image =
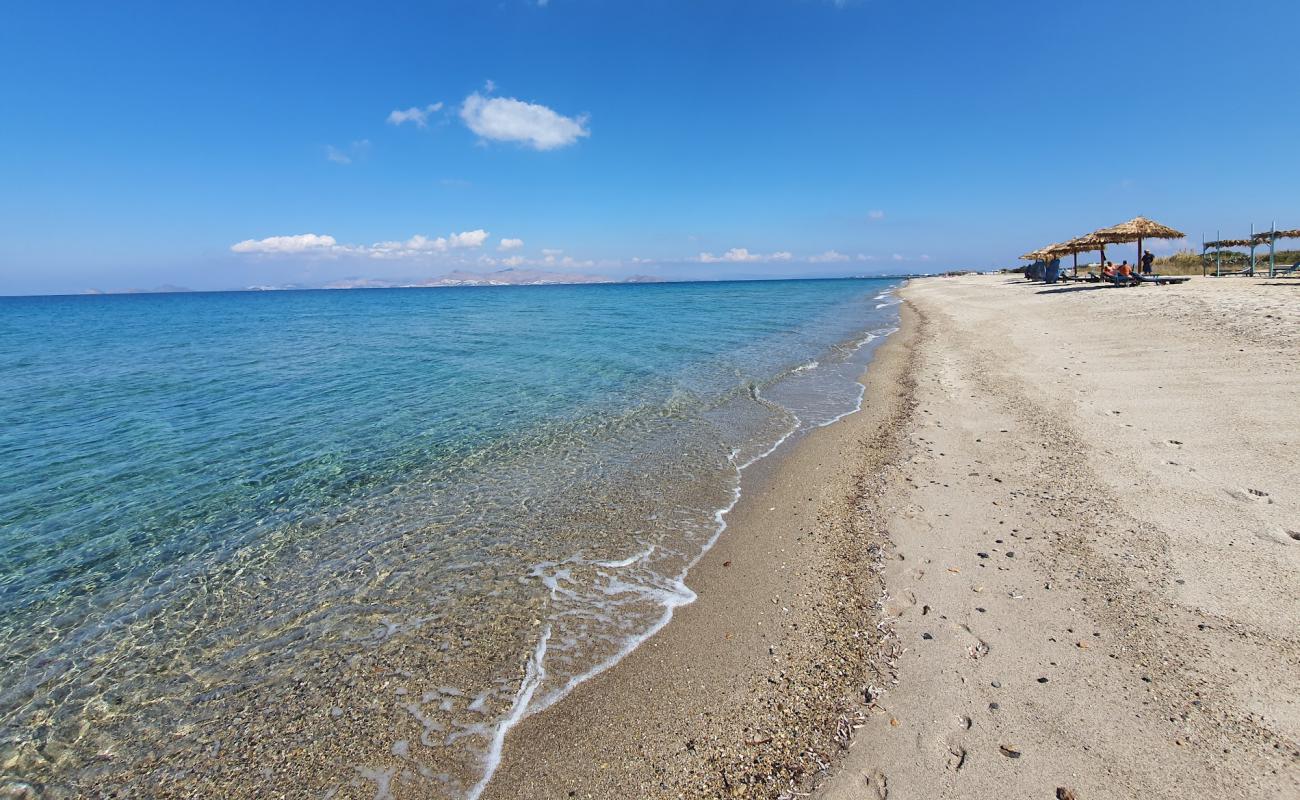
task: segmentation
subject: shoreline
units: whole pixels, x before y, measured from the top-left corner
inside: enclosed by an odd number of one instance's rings
[[[579,687],[563,702],[520,723],[506,739],[503,763],[482,797],[813,798],[820,800],[1040,797],[1300,797],[1300,538],[1300,472],[1292,439],[1300,424],[1300,317],[1291,294],[1275,287],[1207,281],[1124,293],[1035,286],[997,275],[915,281],[901,289],[900,329],[879,348],[865,373],[863,410],[804,438],[757,470],[718,541],[689,576],[698,599],[618,664]],[[1222,414],[1250,404],[1270,414]]]
[[[615,667],[672,622],[678,610],[694,603],[699,597],[687,584],[691,573],[730,528],[728,517],[745,496],[747,486],[752,492],[753,475],[781,462],[783,446],[794,437],[791,447],[798,447],[801,441],[819,430],[832,426],[861,411],[867,392],[866,384],[859,377],[859,391],[853,407],[825,421],[806,423],[795,417],[793,426],[764,451],[741,463],[734,461],[739,452],[732,453],[737,482],[733,489],[730,502],[714,511],[715,532],[705,543],[700,553],[686,565],[675,579],[675,594],[681,601],[667,605],[660,620],[643,633],[626,643],[620,650],[581,674],[570,679],[557,695],[550,696],[536,708],[530,707],[538,687],[545,677],[545,656],[551,632],[548,626],[528,660],[520,687],[509,715],[495,730],[487,758],[488,765],[479,781],[470,788],[466,800],[478,800],[493,781],[502,761],[505,740],[513,729],[525,720],[539,714],[564,701],[584,684]],[[850,348],[853,355],[865,347],[872,347],[866,366],[869,371],[878,350],[900,328],[893,327],[865,331]],[[874,297],[876,311],[887,306],[903,285],[888,288]],[[794,370],[798,372],[818,366],[818,361],[814,360]],[[636,556],[619,565],[636,561]]]
[[[698,599],[673,610],[671,621],[612,666],[580,683],[560,702],[524,718],[507,734],[503,758],[481,797],[604,797],[636,785],[641,797],[710,797],[729,792],[763,792],[804,785],[846,743],[864,681],[878,674],[875,664],[857,659],[858,647],[877,638],[871,604],[880,591],[842,591],[842,581],[875,587],[876,571],[858,550],[849,508],[891,446],[880,435],[904,409],[910,312],[902,306],[899,327],[876,348],[861,380],[863,388],[857,408],[829,423],[808,430],[782,452],[745,464],[738,502],[721,514],[723,530],[690,570],[687,580]],[[820,672],[832,651],[839,669],[833,680],[806,681],[804,677]],[[810,471],[831,477],[829,484],[809,491],[802,480]],[[829,574],[840,580],[812,589],[800,584]],[[789,550],[802,562],[791,570]],[[570,743],[563,752],[556,752],[556,741]],[[593,754],[612,753],[604,762]],[[647,762],[648,749],[659,755]]]

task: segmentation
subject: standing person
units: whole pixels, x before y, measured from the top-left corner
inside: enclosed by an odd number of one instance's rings
[[[1144,252],[1141,258],[1141,274],[1148,275],[1152,274],[1152,268],[1154,260],[1153,254],[1148,250]]]

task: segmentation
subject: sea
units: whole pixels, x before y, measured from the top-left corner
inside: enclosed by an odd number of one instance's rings
[[[895,280],[820,280],[0,298],[0,796],[233,796],[384,797],[404,786],[424,797],[473,800],[485,789],[513,724],[546,708],[638,646],[694,599],[688,571],[724,531],[750,466],[861,407],[863,372],[874,350],[896,326]]]

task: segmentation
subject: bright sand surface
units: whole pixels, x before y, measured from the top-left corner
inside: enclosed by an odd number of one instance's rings
[[[723,536],[688,579],[700,598],[627,659],[511,732],[501,769],[483,797],[725,797],[916,798],[1300,797],[1300,282],[1198,278],[1183,286],[1125,288],[1031,284],[1001,275],[915,281],[904,290],[903,329],[881,349],[868,373],[864,411],[813,434],[752,479]]]

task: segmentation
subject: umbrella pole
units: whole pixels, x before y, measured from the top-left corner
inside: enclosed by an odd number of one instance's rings
[[[1269,277],[1273,279],[1275,268],[1275,249],[1276,225],[1275,220],[1271,226],[1270,235],[1270,247],[1269,270]]]
[[[1250,277],[1255,277],[1255,270],[1256,264],[1254,232],[1252,222],[1251,227],[1250,250]]]
[[[1143,244],[1142,236],[1139,236],[1137,242],[1137,259],[1134,266],[1134,273],[1140,275],[1143,252],[1142,246]]]

